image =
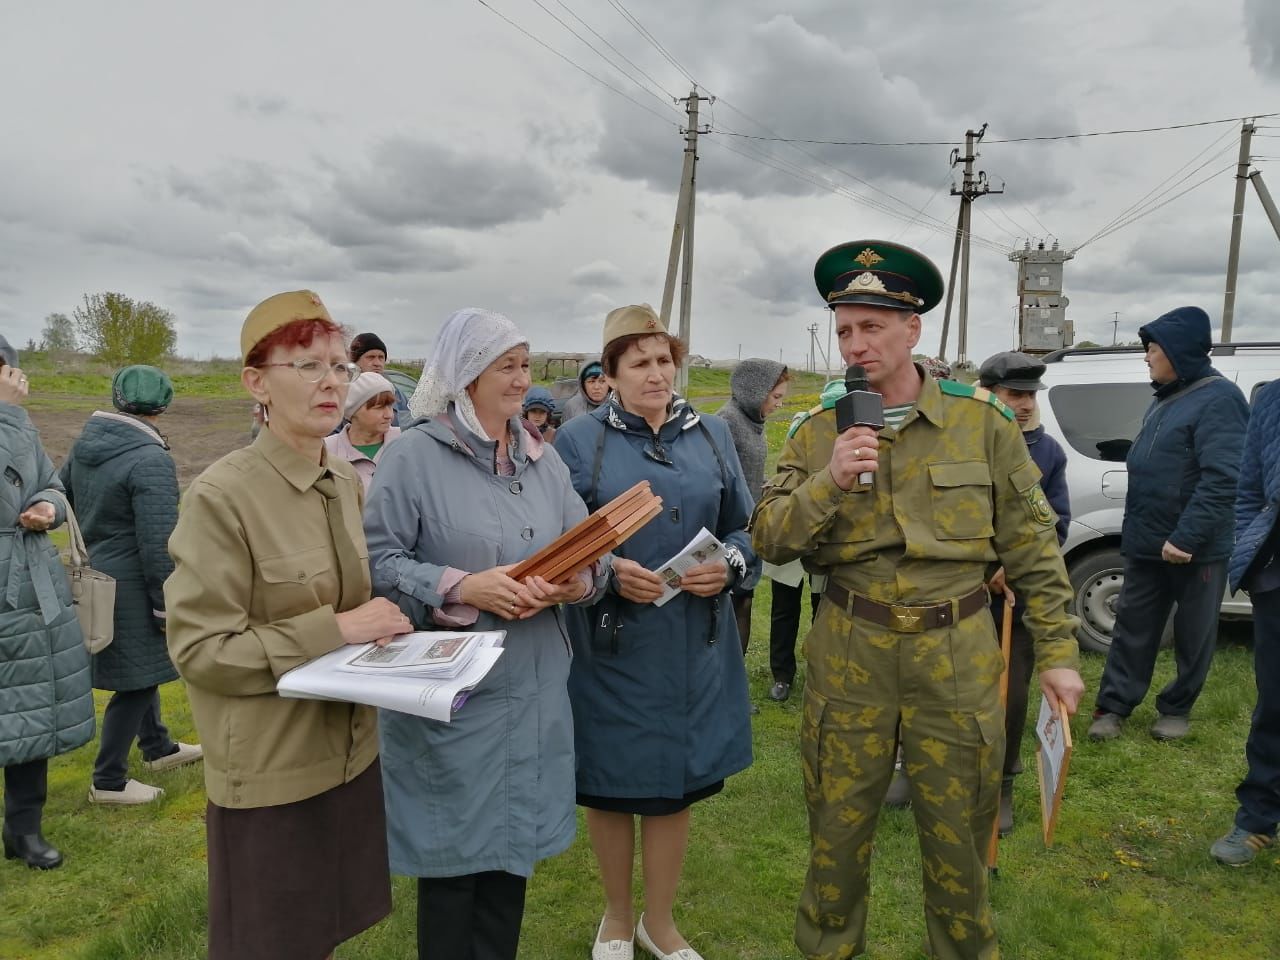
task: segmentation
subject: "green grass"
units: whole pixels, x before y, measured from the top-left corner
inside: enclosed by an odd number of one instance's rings
[[[1149,705],[1139,709],[1119,740],[1102,746],[1087,742],[1083,716],[1073,724],[1077,745],[1055,846],[1046,851],[1040,841],[1034,773],[1019,778],[1015,796],[1019,827],[1001,846],[999,875],[992,889],[1005,956],[1038,960],[1060,957],[1153,960],[1210,956],[1231,960],[1272,956],[1275,884],[1280,880],[1280,855],[1270,853],[1248,870],[1221,868],[1207,856],[1207,846],[1230,825],[1252,703],[1252,658],[1247,648],[1225,644],[1218,654],[1187,741],[1157,744],[1145,732],[1155,713]],[[168,790],[160,804],[142,809],[102,809],[86,803],[94,749],[88,747],[53,761],[45,830],[69,857],[64,869],[43,873],[0,864],[0,958],[31,960],[192,960],[203,955],[205,878],[203,810],[205,801],[199,769],[187,769],[153,778]],[[730,781],[724,793],[695,807],[690,851],[678,909],[684,931],[708,958],[759,960],[795,956],[790,940],[796,897],[806,866],[807,840],[797,752],[799,690],[782,706],[766,700],[768,589],[759,592],[748,672],[760,715],[753,720],[756,763]],[[583,831],[570,851],[540,866],[531,884],[520,956],[532,960],[584,957],[601,908],[597,872]],[[910,811],[885,811],[877,836],[869,939],[872,957],[915,960],[923,935],[919,860]],[[394,916],[338,951],[343,960],[411,956],[414,939],[414,896],[411,881],[396,879]],[[182,685],[170,684],[163,689],[166,720],[178,737],[194,736]],[[1084,669],[1091,690],[1096,689],[1102,659],[1089,656]],[[1158,665],[1155,688],[1172,676],[1172,658],[1165,652]],[[1024,763],[1033,760],[1030,741],[1023,743]],[[135,753],[133,775],[146,780]]]

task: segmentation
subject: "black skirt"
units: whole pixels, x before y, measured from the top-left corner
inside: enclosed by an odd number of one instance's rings
[[[276,806],[242,809],[207,804],[207,829],[209,886],[209,960],[318,960],[329,955],[337,945],[376,923],[391,912],[391,896],[380,764],[378,760],[351,781],[303,801]]]
[[[694,803],[721,792],[724,786],[724,781],[720,780],[688,793],[680,798],[629,798],[607,797],[577,793],[577,805],[606,812],[614,812],[642,816],[667,816],[676,814],[686,809]]]

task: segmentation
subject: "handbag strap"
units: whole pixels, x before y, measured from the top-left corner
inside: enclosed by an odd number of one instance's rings
[[[65,526],[69,534],[68,551],[68,558],[72,567],[77,568],[87,567],[89,563],[89,557],[87,547],[73,508],[65,494],[55,490],[65,509]]]

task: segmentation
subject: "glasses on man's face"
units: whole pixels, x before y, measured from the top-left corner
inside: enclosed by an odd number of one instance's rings
[[[260,364],[264,367],[292,367],[301,379],[309,383],[318,383],[331,371],[339,384],[349,384],[361,373],[360,369],[356,364],[344,361],[330,364],[315,358],[299,358],[292,361]]]

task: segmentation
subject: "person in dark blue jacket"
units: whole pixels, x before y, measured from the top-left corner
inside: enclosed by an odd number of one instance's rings
[[[1013,410],[1032,459],[1042,473],[1041,486],[1057,517],[1056,530],[1059,546],[1065,541],[1071,518],[1070,500],[1066,477],[1067,457],[1061,446],[1040,424],[1037,393],[1045,388],[1041,380],[1046,368],[1043,363],[1024,353],[1010,351],[996,354],[980,366],[980,382]],[[1006,741],[999,815],[999,833],[1006,836],[1013,828],[1012,790],[1015,774],[1022,772],[1020,749],[1027,718],[1030,685],[1034,670],[1034,643],[1022,620],[1023,604],[1015,605],[1011,641],[1008,692],[1005,715]],[[1002,623],[1005,585],[1004,573],[1001,568],[989,583],[993,597],[992,612],[998,626]]]
[[[1246,747],[1248,772],[1235,791],[1239,805],[1232,830],[1212,845],[1210,854],[1221,863],[1238,866],[1251,862],[1260,850],[1274,845],[1280,816],[1280,524],[1276,523],[1280,508],[1280,380],[1265,387],[1255,400],[1244,446],[1235,512],[1235,546],[1228,565],[1230,586],[1249,591],[1253,606],[1255,672],[1257,699]]]
[[[1121,547],[1126,561],[1111,643],[1088,736],[1098,741],[1118,737],[1123,722],[1147,694],[1165,623],[1175,602],[1174,636],[1176,677],[1156,698],[1158,717],[1150,732],[1158,740],[1180,739],[1189,731],[1189,714],[1204,685],[1214,652],[1219,607],[1223,598],[1233,539],[1232,515],[1249,406],[1237,386],[1216,371],[1210,363],[1211,329],[1208,315],[1198,307],[1178,307],[1139,329],[1156,396],[1127,455],[1128,483]]]

